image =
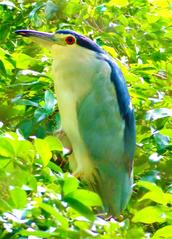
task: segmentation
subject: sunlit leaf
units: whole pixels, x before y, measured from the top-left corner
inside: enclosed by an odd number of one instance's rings
[[[3,137],[1,137],[0,140],[0,155],[4,157],[9,157],[11,158],[15,156],[15,150],[14,148],[11,140],[7,138]]]
[[[19,140],[16,146],[16,156],[22,160],[24,161],[22,162],[26,162],[30,164],[34,162],[33,161],[35,157],[35,151],[33,146],[31,142],[24,140]]]
[[[153,207],[154,206],[149,206],[147,207],[146,207],[136,212],[132,220],[134,221],[132,222],[140,222],[150,224],[157,222],[161,223],[165,221],[166,218],[164,212],[159,208],[155,206]]]
[[[140,181],[136,183],[138,184],[136,185],[141,186],[151,191],[156,191],[157,193],[161,193],[162,191],[163,190],[159,187],[154,183],[153,183],[146,181]]]
[[[152,239],[163,239],[161,238],[166,239],[170,239],[172,234],[172,226],[170,225],[166,226],[165,226],[156,231],[153,236]]]
[[[35,139],[34,143],[35,143],[36,150],[40,156],[41,159],[44,167],[47,166],[47,165],[49,162],[52,156],[52,154],[49,146],[47,142],[46,141],[46,140],[39,139]]]
[[[63,149],[62,143],[60,141],[57,137],[53,136],[47,136],[47,138],[46,136],[44,140],[48,143],[46,144],[48,144],[51,151],[55,150],[60,151],[64,150]]]
[[[171,2],[167,0],[111,0],[103,1],[57,0],[5,1],[1,0],[0,6],[0,113],[0,238],[23,238],[78,239],[109,239],[116,238],[135,239],[152,238],[158,239],[162,238],[171,239],[172,212],[171,208],[172,202],[171,186],[172,178],[172,134],[171,130],[172,120],[172,96],[171,92],[172,66],[171,44],[172,34]],[[83,99],[100,98],[100,108],[103,109],[105,101],[110,103],[113,99],[104,96],[104,92],[108,93],[108,84],[104,77],[93,77],[106,74],[108,80],[112,70],[104,59],[109,56],[115,59],[125,78],[135,115],[137,140],[134,161],[134,184],[132,196],[126,208],[121,212],[122,216],[118,217],[109,215],[107,211],[103,214],[101,200],[95,192],[89,191],[97,187],[97,179],[90,184],[71,175],[84,160],[84,155],[77,156],[77,152],[72,151],[73,141],[63,143],[68,149],[64,148],[59,140],[54,135],[64,126],[60,119],[62,110],[70,111],[71,101],[65,100],[65,109],[56,102],[56,94],[60,89],[59,85],[62,80],[67,88],[63,93],[68,96],[70,89],[77,108]],[[54,33],[59,29],[70,29],[89,37],[103,49],[108,55],[96,53],[96,57],[90,49],[90,45],[77,46],[78,40],[74,46],[58,46],[54,35],[54,43],[51,51],[47,40],[41,47],[39,39],[36,44],[28,37],[16,35],[15,31],[21,29],[29,29],[45,32]],[[94,157],[95,149],[91,145],[91,152],[81,133],[81,138],[97,171],[99,159],[108,165],[112,152],[106,152],[106,158]],[[113,92],[122,103],[122,112],[125,107],[125,99],[127,95],[123,93],[123,84],[115,78],[116,83]],[[127,111],[123,118],[117,117],[119,126],[123,120],[121,135],[125,135],[130,126]],[[112,150],[114,145],[119,146],[117,141],[109,139],[105,144],[111,144]],[[96,126],[97,120],[92,120],[88,133]],[[52,71],[57,71],[56,80],[56,93],[54,89],[54,79]],[[125,155],[130,155],[130,147],[124,145]],[[75,87],[74,75],[85,76],[78,79]],[[74,138],[76,133],[74,128],[69,128]],[[74,67],[75,57],[78,62],[78,69]],[[94,110],[91,105],[87,107],[88,112]],[[67,52],[74,49],[74,53],[67,56]],[[75,149],[82,151],[79,143]],[[101,142],[105,141],[103,137],[97,137]],[[123,166],[125,160],[120,160],[120,166]],[[111,127],[104,122],[103,127]],[[98,87],[98,78],[102,81]],[[114,105],[113,111],[119,111]],[[61,57],[65,59],[60,65]],[[114,168],[118,169],[119,165],[115,164]],[[98,98],[99,90],[101,86],[101,93]],[[52,67],[52,61],[57,58]],[[118,191],[118,185],[113,189]],[[70,117],[65,120],[73,121]],[[91,81],[88,76],[93,76]],[[65,73],[60,70],[61,66]],[[96,132],[99,136],[103,134]]]
[[[62,172],[62,170],[59,166],[54,163],[50,161],[49,160],[48,167],[57,173]]]
[[[96,193],[89,191],[81,189],[79,189],[67,195],[67,197],[69,196],[73,198],[78,200],[87,206],[102,206],[102,202],[100,198]]]
[[[128,0],[120,0],[122,1],[118,0],[111,0],[108,4],[108,5],[113,6],[118,6],[123,7],[128,5]]]
[[[10,190],[10,194],[15,205],[15,208],[20,209],[24,208],[26,206],[27,200],[27,196],[25,191],[17,187],[14,188]]]
[[[107,46],[103,46],[103,49],[109,53],[113,58],[116,58],[117,57],[117,53],[114,48]]]
[[[16,234],[18,234],[25,237],[30,236],[38,238],[52,238],[52,236],[57,236],[57,234],[55,233],[43,231],[35,230],[36,231],[32,230],[26,230],[22,229],[21,231]]]
[[[2,199],[1,197],[0,199],[0,203],[1,207],[0,208],[0,212],[9,211],[11,211],[13,207],[12,206],[14,205],[11,206],[7,201]]]
[[[64,181],[63,186],[63,190],[64,196],[65,196],[74,191],[76,191],[79,185],[79,181],[74,177],[67,177],[69,178],[65,178]]]
[[[89,207],[85,206],[85,204],[84,204],[79,200],[76,199],[72,197],[66,197],[65,200],[71,207],[77,211],[82,215],[92,221],[94,220],[94,215],[92,211],[91,211]]]
[[[17,68],[21,69],[25,69],[29,67],[29,65],[31,65],[34,61],[35,60],[31,57],[25,54],[21,53],[13,53],[13,58],[16,60],[16,64]]]
[[[130,229],[128,230],[127,231],[126,239],[137,239],[135,238],[140,239],[144,238],[144,231],[142,227],[134,226]]]
[[[62,227],[67,228],[68,228],[68,223],[67,219],[60,214],[57,209],[56,209],[49,205],[44,203],[40,203],[39,206],[44,210],[47,212],[57,220],[62,226]]]

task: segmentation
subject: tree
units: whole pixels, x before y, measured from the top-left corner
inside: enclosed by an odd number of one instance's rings
[[[171,103],[171,78],[172,74],[171,39],[171,5],[168,0],[163,1],[157,0],[141,0],[137,1],[131,0],[81,1],[77,0],[19,1],[0,1],[0,45],[0,96],[1,100],[0,111],[1,130],[0,141],[0,238],[41,238],[99,238],[103,239],[114,238],[138,239],[147,238],[159,239],[164,238],[172,238],[171,206],[172,202],[172,176],[171,172],[172,162],[172,157]],[[135,184],[132,197],[128,206],[120,220],[112,219],[108,220],[98,217],[95,209],[101,206],[101,201],[95,193],[88,191],[86,186],[69,173],[67,154],[58,138],[53,136],[53,132],[60,127],[60,117],[58,111],[58,105],[55,99],[51,77],[51,57],[48,51],[15,35],[14,30],[29,28],[44,31],[53,32],[60,28],[65,29],[72,29],[88,36],[93,39],[114,57],[122,70],[127,81],[135,110],[137,129],[137,146],[135,158]]]

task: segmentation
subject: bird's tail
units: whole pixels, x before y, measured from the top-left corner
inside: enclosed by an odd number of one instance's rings
[[[103,169],[103,173],[100,170],[98,178],[94,181],[96,182],[93,189],[101,196],[105,209],[108,213],[108,214],[116,217],[120,215],[121,211],[125,208],[131,195],[132,181],[132,176],[128,174],[127,170],[123,169],[118,169],[117,171],[113,170],[111,174],[112,169],[108,171],[108,175]]]

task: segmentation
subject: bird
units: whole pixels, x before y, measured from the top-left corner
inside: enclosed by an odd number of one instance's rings
[[[52,67],[52,74],[54,82],[54,86],[60,114],[62,127],[69,142],[72,148],[73,157],[69,161],[70,166],[74,176],[79,178],[87,183],[91,190],[95,191],[101,198],[107,215],[118,217],[126,207],[130,198],[132,193],[133,177],[133,161],[135,149],[135,136],[136,138],[134,110],[131,101],[126,82],[122,73],[115,61],[107,52],[94,41],[89,38],[74,31],[65,29],[61,29],[53,33],[49,33],[32,30],[17,30],[16,33],[25,37],[29,37],[33,41],[47,48],[51,51],[53,60]]]

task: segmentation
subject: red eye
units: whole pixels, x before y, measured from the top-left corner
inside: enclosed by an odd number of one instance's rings
[[[75,38],[71,36],[68,36],[68,38],[67,36],[65,40],[68,45],[71,45],[75,43]]]

